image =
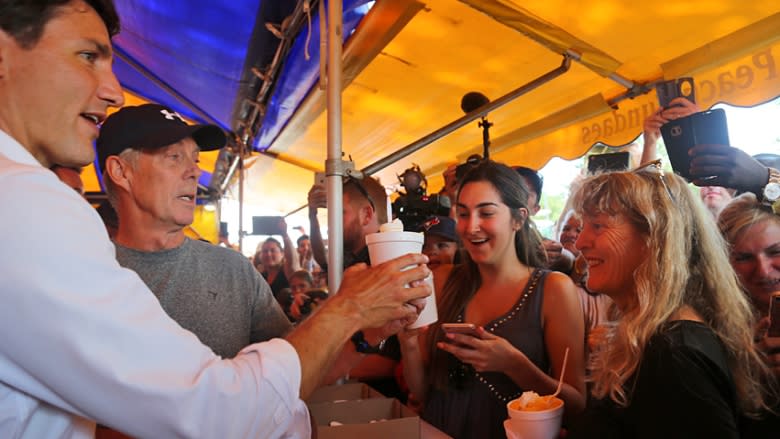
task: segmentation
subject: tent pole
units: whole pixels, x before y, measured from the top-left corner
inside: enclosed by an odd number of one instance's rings
[[[328,23],[327,90],[327,159],[325,165],[327,180],[328,244],[328,258],[329,262],[328,279],[329,290],[334,293],[338,290],[342,279],[343,263],[343,194],[342,135],[342,120],[341,116],[342,106],[342,31],[342,21],[343,7],[342,0],[328,0]]]
[[[245,234],[243,226],[244,189],[245,181],[244,156],[246,145],[245,141],[243,139],[238,142],[239,149],[237,161],[238,165],[237,169],[239,182],[238,183],[239,194],[238,199],[239,207],[238,205],[239,215],[238,221],[239,237],[238,245],[239,247],[239,253],[243,253],[243,239]]]
[[[567,53],[559,67],[514,90],[495,100],[486,104],[437,130],[419,139],[391,154],[363,168],[361,172],[366,175],[371,175],[415,152],[461,127],[475,120],[542,85],[567,72],[571,65],[571,60],[577,57]],[[287,216],[291,215],[306,208],[308,208],[304,205],[288,213]],[[326,165],[327,174],[332,174]],[[329,216],[329,224],[333,224]]]
[[[437,130],[417,140],[395,152],[369,165],[361,170],[366,174],[371,175],[405,157],[417,151],[476,119],[481,117],[494,110],[563,74],[569,70],[571,63],[572,55],[566,54],[560,66],[543,75],[495,100],[484,105]]]

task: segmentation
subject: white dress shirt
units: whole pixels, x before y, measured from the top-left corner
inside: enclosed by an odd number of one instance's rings
[[[280,338],[247,347],[232,360],[222,360],[166,315],[153,295],[134,272],[120,267],[114,258],[115,250],[97,213],[80,196],[61,182],[13,138],[0,130],[0,335],[0,438],[82,438],[94,436],[95,421],[139,438],[200,437],[204,438],[309,437],[311,433],[306,406],[299,398],[301,371],[298,355],[291,345]]]

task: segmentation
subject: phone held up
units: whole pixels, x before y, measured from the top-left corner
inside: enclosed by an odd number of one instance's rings
[[[323,188],[326,184],[326,174],[323,172],[315,172],[315,179],[314,184],[316,185],[323,186]]]
[[[679,175],[689,181],[692,180],[689,170],[691,160],[688,151],[696,145],[709,144],[730,145],[726,117],[724,109],[714,109],[707,111],[700,112],[668,122],[661,127],[661,132],[673,170]]]
[[[448,333],[469,335],[471,336],[478,337],[476,325],[469,323],[442,323],[441,327],[443,331]]]
[[[252,235],[281,235],[285,232],[281,226],[282,216],[252,216],[253,224]]]
[[[659,105],[664,108],[668,108],[672,106],[671,101],[678,97],[684,97],[694,104],[695,102],[695,97],[694,82],[692,77],[683,77],[661,82],[655,85]]]
[[[767,337],[780,337],[780,292],[775,292],[770,296],[769,313],[770,325],[767,331]]]
[[[588,157],[588,173],[593,174],[605,172],[622,171],[629,169],[630,159],[629,152],[625,151],[621,152],[598,154],[593,154]]]

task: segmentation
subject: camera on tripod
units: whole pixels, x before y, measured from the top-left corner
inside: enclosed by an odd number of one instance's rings
[[[427,181],[425,176],[418,165],[414,164],[401,174],[397,176],[404,190],[399,192],[399,196],[392,206],[393,214],[403,222],[405,231],[418,231],[421,225],[430,217],[436,215],[448,216],[452,204],[447,196],[437,194],[427,195]]]

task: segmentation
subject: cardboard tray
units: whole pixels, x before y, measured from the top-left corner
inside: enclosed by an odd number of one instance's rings
[[[335,385],[322,387],[318,389],[307,399],[306,403],[314,403],[358,400],[376,398],[385,398],[385,396],[364,383],[348,383],[340,385]]]
[[[379,398],[352,401],[313,403],[308,404],[309,410],[317,426],[317,438],[322,439],[337,439],[367,437],[374,439],[393,439],[400,438],[421,439],[421,420],[415,413],[395,399]],[[329,426],[330,421],[335,421],[345,424],[340,426]]]

